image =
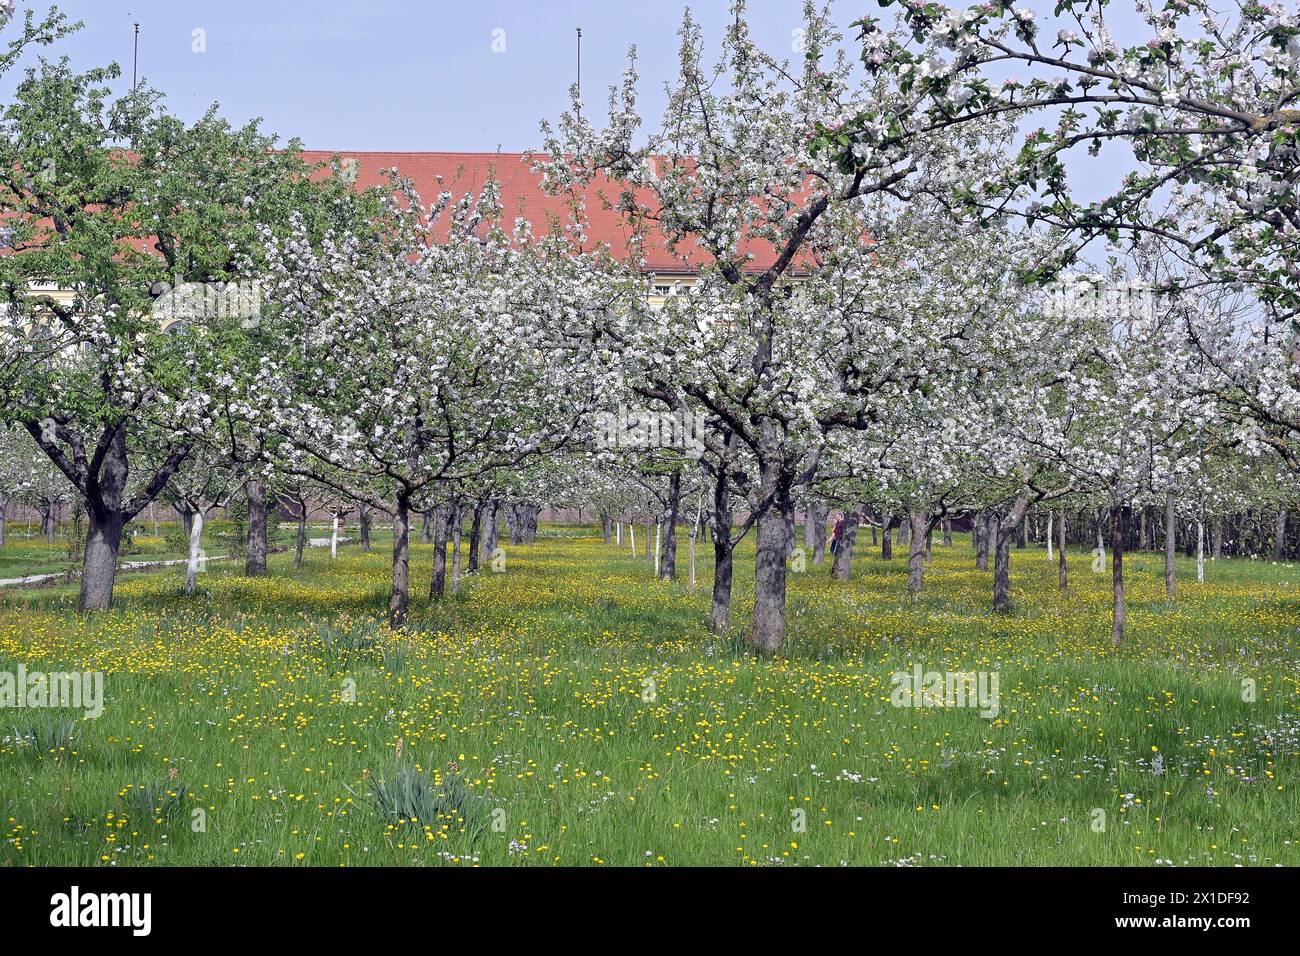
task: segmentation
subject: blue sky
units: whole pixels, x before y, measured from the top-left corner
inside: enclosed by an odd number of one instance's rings
[[[575,73],[575,27],[583,28],[583,89],[586,102],[604,107],[606,88],[620,77],[629,44],[637,44],[647,114],[658,117],[663,81],[673,73],[677,46],[675,31],[685,4],[676,0],[637,3],[624,0],[473,0],[464,3],[439,0],[205,0],[67,0],[59,5],[71,18],[85,20],[85,29],[65,46],[80,68],[115,60],[124,68],[124,90],[130,83],[133,22],[141,23],[140,70],[143,77],[167,94],[170,109],[191,120],[216,101],[233,121],[264,117],[267,130],[300,138],[310,148],[368,150],[514,151],[539,146],[538,121],[560,115]],[[801,0],[753,0],[750,17],[756,38],[769,50],[790,50],[793,29],[801,24]],[[728,18],[725,0],[703,0],[692,7],[710,39],[719,37]],[[843,26],[860,13],[860,4],[844,3],[838,13]],[[207,52],[194,52],[194,30],[202,30]],[[19,6],[47,7],[20,0]]]
[[[568,105],[568,89],[575,76],[575,27],[583,28],[582,73],[584,101],[603,114],[608,85],[620,81],[629,45],[637,45],[642,114],[655,126],[664,107],[663,84],[675,73],[678,27],[685,0],[456,0],[63,0],[59,7],[85,28],[60,46],[80,69],[116,61],[123,69],[122,92],[130,87],[134,22],[140,22],[140,76],[165,93],[170,110],[192,121],[214,102],[237,124],[261,116],[269,133],[300,138],[308,148],[347,151],[518,151],[542,146],[538,122],[556,118]],[[794,56],[793,33],[802,23],[802,0],[749,0],[749,19],[755,39],[769,51]],[[1109,146],[1098,160],[1081,156],[1070,177],[1079,196],[1091,200],[1110,192],[1133,162],[1126,147]],[[715,51],[729,19],[727,0],[697,0],[690,6]],[[887,17],[865,0],[835,0],[834,16],[856,54],[848,23],[865,12]],[[1137,24],[1130,1],[1118,0],[1108,12],[1123,36]],[[1024,0],[1048,29],[1054,0]],[[18,8],[48,9],[49,1],[18,0]],[[13,73],[0,84],[0,98],[17,78]]]

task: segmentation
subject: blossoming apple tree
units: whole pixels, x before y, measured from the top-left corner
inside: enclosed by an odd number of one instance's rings
[[[382,228],[364,232],[348,227],[315,242],[300,222],[284,241],[268,237],[268,331],[287,345],[282,351],[260,357],[252,403],[266,410],[256,427],[277,434],[282,468],[391,513],[395,521],[389,623],[401,627],[409,614],[409,516],[446,503],[458,488],[539,455],[552,454],[585,437],[579,428],[610,371],[591,359],[605,317],[618,311],[622,285],[602,253],[576,253],[564,233],[535,238],[524,220],[505,228],[494,182],[455,201],[447,191],[427,208],[408,182],[393,179]],[[375,487],[388,487],[390,499],[380,499]]]
[[[23,426],[84,505],[89,519],[79,601],[82,611],[109,608],[124,526],[152,503],[216,419],[210,396],[196,386],[244,332],[242,318],[219,306],[230,280],[243,279],[238,266],[260,245],[259,223],[278,223],[297,198],[312,188],[297,149],[282,150],[254,124],[235,129],[213,110],[189,126],[165,111],[157,93],[142,87],[114,100],[108,86],[118,74],[117,66],[77,73],[65,62],[40,61],[28,71],[0,120],[0,216],[5,225],[9,253],[0,257],[0,353],[5,357],[0,402],[3,417]],[[171,322],[160,321],[159,309],[196,290],[202,305]],[[142,473],[135,466],[143,460],[154,464]]]
[[[631,330],[623,346],[638,393],[674,411],[692,408],[711,419],[706,462],[726,462],[719,474],[735,490],[735,452],[742,446],[754,469],[743,490],[748,520],[757,528],[756,599],[749,640],[758,653],[777,651],[784,631],[786,560],[792,549],[794,500],[816,473],[826,432],[864,427],[885,404],[884,393],[920,388],[930,366],[908,360],[907,344],[882,335],[875,294],[894,305],[902,294],[874,265],[871,228],[861,205],[868,196],[899,195],[941,166],[948,166],[989,131],[962,132],[962,143],[940,136],[909,151],[882,149],[859,154],[853,164],[816,148],[816,134],[834,117],[853,114],[865,102],[906,115],[914,102],[886,84],[856,83],[848,64],[828,53],[837,38],[825,12],[805,6],[804,62],[794,67],[765,53],[750,38],[742,3],[737,1],[717,66],[704,65],[700,30],[688,14],[680,30],[679,69],[661,125],[643,138],[637,101],[635,60],[610,98],[610,123],[598,129],[577,102],[554,129],[547,127],[547,185],[561,192],[604,178],[618,194],[613,204],[633,227],[654,225],[674,255],[696,264],[701,276],[692,293]],[[857,355],[874,345],[891,350],[892,365],[860,365]],[[730,500],[729,490],[715,496],[717,505]]]

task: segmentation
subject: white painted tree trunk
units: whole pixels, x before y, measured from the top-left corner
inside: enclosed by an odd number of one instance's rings
[[[616,542],[617,546],[621,547],[623,537],[621,520],[616,523]]]
[[[696,536],[693,531],[689,540],[689,589],[694,591],[695,583],[696,562],[695,558],[696,552]]]
[[[332,518],[331,551],[331,560],[337,559],[337,555],[339,532],[339,517],[336,512]]]
[[[201,563],[201,534],[204,521],[204,510],[196,509],[192,519],[189,547],[189,555],[186,580],[184,590],[187,595],[195,594],[197,578]]]
[[[1197,528],[1197,580],[1199,584],[1204,581],[1204,528],[1202,520],[1199,517],[1196,522]]]
[[[635,533],[635,524],[629,522],[629,532],[631,551],[634,558],[637,556]]]
[[[659,577],[661,557],[661,544],[662,522],[657,521],[655,526],[654,571],[655,578]]]
[[[1054,519],[1055,513],[1049,509],[1047,517],[1047,532],[1046,536],[1047,544],[1047,558],[1050,564],[1054,561],[1053,538]]]

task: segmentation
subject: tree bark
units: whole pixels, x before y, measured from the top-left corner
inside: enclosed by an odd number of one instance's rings
[[[844,514],[844,523],[832,564],[831,575],[834,580],[842,582],[850,581],[852,554],[860,521],[861,509],[855,507],[846,510]]]
[[[434,563],[430,583],[429,597],[431,602],[439,600],[444,596],[446,579],[448,527],[449,514],[441,506],[433,511],[433,529]]]
[[[671,581],[676,578],[676,528],[681,496],[681,472],[674,471],[669,478],[668,504],[664,516],[664,531],[662,543],[660,570],[660,579]]]
[[[828,510],[824,505],[815,505],[813,509],[813,515],[815,522],[813,529],[813,536],[812,555],[814,563],[819,564],[825,562],[827,547],[827,524]]]
[[[490,560],[495,554],[500,545],[500,534],[501,504],[500,499],[492,498],[485,514],[485,525],[483,539],[486,545],[484,560]]]
[[[769,460],[761,468],[761,491],[763,498],[773,503],[757,520],[757,531],[754,610],[750,639],[752,649],[759,654],[771,654],[779,650],[783,639],[785,622],[787,557],[790,546],[789,536],[792,525],[790,518],[793,506],[777,465]]]
[[[201,534],[204,521],[204,514],[202,510],[196,510],[189,540],[187,575],[184,590],[185,595],[193,595],[196,591],[200,560],[201,544]]]
[[[482,522],[485,502],[477,502],[474,508],[468,550],[468,564],[467,573],[472,574],[477,572],[479,566],[482,535]]]
[[[1166,492],[1165,509],[1164,573],[1167,599],[1171,601],[1175,599],[1176,589],[1176,566],[1175,562],[1176,548],[1176,494],[1172,489]]]
[[[1122,643],[1126,620],[1126,609],[1124,593],[1123,560],[1124,535],[1123,508],[1117,504],[1112,508],[1111,519],[1112,578],[1113,602],[1112,633],[1111,639],[1112,645],[1117,647]]]
[[[989,541],[989,515],[985,510],[976,514],[973,520],[973,543],[976,553],[976,570],[988,571]]]
[[[1062,591],[1068,590],[1067,549],[1067,530],[1066,509],[1062,508],[1060,514],[1058,548],[1058,588]]]
[[[729,479],[726,470],[728,463],[725,459],[719,466],[715,476],[713,517],[714,521],[713,542],[715,565],[710,614],[710,630],[717,635],[728,630],[734,567],[732,533],[732,520]]]
[[[362,504],[358,510],[358,516],[360,543],[363,552],[368,553],[372,550],[371,540],[372,510],[370,505]]]
[[[881,556],[883,560],[892,560],[892,536],[891,531],[893,524],[893,517],[885,514],[882,518],[881,551]]]
[[[1016,527],[1024,521],[1029,499],[1021,495],[1014,503],[1011,512],[1004,518],[1000,519],[990,511],[990,535],[994,540],[994,590],[993,611],[1004,613],[1010,610],[1010,597],[1009,574],[1010,552]]]
[[[403,627],[407,623],[409,602],[409,528],[410,506],[409,494],[403,491],[398,494],[394,512],[393,543],[392,582],[389,606],[389,625],[395,629]]]
[[[952,526],[951,519],[945,518],[942,523],[943,531],[943,547],[953,547]]]
[[[245,482],[245,491],[247,502],[247,530],[245,575],[250,576],[259,576],[267,574],[268,536],[266,486],[265,478],[251,478]]]
[[[1287,509],[1283,508],[1277,511],[1275,518],[1273,550],[1273,560],[1278,561],[1283,560],[1286,554],[1286,545],[1287,523],[1288,514]]]
[[[1222,557],[1223,549],[1223,519],[1216,518],[1213,523],[1212,532],[1212,559],[1216,560]]]
[[[451,529],[452,556],[451,561],[452,570],[451,572],[452,594],[458,593],[460,586],[461,568],[462,514],[461,502],[457,500],[452,504]]]
[[[89,525],[78,604],[79,611],[108,610],[111,606],[124,520],[120,511],[91,508],[89,512]]]
[[[89,518],[89,528],[84,558],[78,606],[81,611],[108,610],[111,606],[123,528],[130,516],[123,512],[122,500],[128,478],[129,470],[124,427],[120,427],[106,448],[100,470],[94,499],[86,501]]]
[[[307,533],[307,515],[308,509],[305,499],[301,504],[301,511],[297,523],[297,533],[295,547],[294,570],[302,570]]]
[[[910,515],[910,548],[908,564],[908,592],[914,596],[920,594],[924,588],[924,563],[926,551],[926,541],[929,528],[929,514],[924,511],[912,511]]]

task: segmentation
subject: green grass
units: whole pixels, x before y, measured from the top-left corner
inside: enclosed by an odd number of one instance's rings
[[[298,575],[288,554],[274,556],[269,578],[246,580],[236,567],[213,565],[186,601],[179,569],[123,579],[114,611],[83,620],[72,613],[73,587],[0,593],[0,670],[93,668],[106,672],[105,715],[80,722],[69,746],[49,754],[16,740],[52,712],[0,711],[0,861],[18,865],[711,864],[1294,865],[1300,861],[1300,692],[1296,634],[1300,565],[1231,560],[1208,563],[1205,584],[1180,562],[1178,600],[1166,602],[1159,555],[1130,555],[1129,639],[1117,652],[1109,646],[1108,575],[1090,573],[1090,554],[1071,554],[1071,592],[1056,591],[1056,571],[1039,548],[1013,552],[1013,613],[990,613],[991,575],[975,570],[969,547],[935,548],[923,596],[907,598],[904,560],[859,555],[849,585],[831,583],[822,565],[791,576],[788,643],[782,657],[758,661],[744,651],[743,626],[752,599],[750,543],[738,561],[733,635],[708,634],[709,546],[700,544],[698,587],[653,581],[647,562],[590,537],[544,532],[536,545],[506,548],[506,573],[481,573],[437,607],[427,606],[430,548],[415,546],[412,624],[400,635],[383,626],[388,556],[377,534],[375,553],[313,551]],[[972,709],[893,707],[891,675],[917,664],[928,670],[999,671],[1000,714],[988,720]],[[436,817],[411,824],[392,809],[415,805]]]
[[[60,573],[67,570],[69,563],[67,542],[46,543],[42,538],[28,539],[10,533],[4,548],[0,549],[0,580],[49,573]]]
[[[31,534],[24,526],[11,523],[5,547],[0,548],[0,581],[48,574],[79,573],[81,560],[70,560],[69,525],[63,524],[55,541],[51,543],[38,534]],[[123,543],[118,564],[158,562],[185,559],[188,555],[188,547],[176,522],[160,522],[159,535],[152,534],[152,524],[147,521],[129,526],[135,533]],[[202,546],[209,555],[226,555],[234,551],[235,524],[223,518],[206,523],[202,536]],[[273,547],[292,549],[295,532],[291,523],[285,523],[276,534]],[[328,525],[312,524],[309,529],[310,537],[329,537]],[[355,534],[355,527],[345,532]]]
[[[16,531],[12,524],[5,546],[0,549],[0,581],[38,575],[80,572],[80,560],[70,557],[69,527],[63,527],[55,541],[49,542],[42,536]],[[131,538],[125,541],[119,559],[121,563],[171,560],[186,557],[187,549],[167,540],[165,535],[154,536],[141,529]],[[204,547],[210,549],[220,546],[216,532],[204,536]]]

